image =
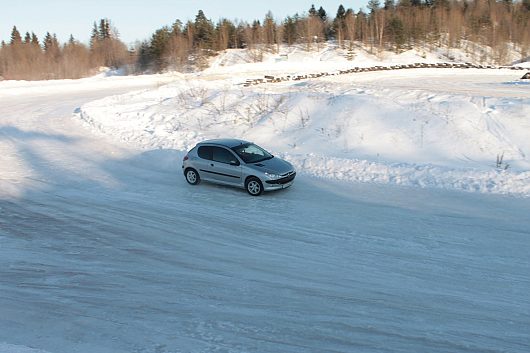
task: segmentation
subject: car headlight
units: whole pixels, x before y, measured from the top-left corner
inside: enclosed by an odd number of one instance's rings
[[[281,177],[281,176],[277,174],[269,173],[265,172],[264,175],[270,179],[280,179]]]

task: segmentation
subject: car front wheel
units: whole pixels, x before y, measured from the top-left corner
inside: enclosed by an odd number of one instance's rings
[[[188,168],[185,172],[185,177],[187,182],[192,185],[196,185],[200,182],[200,178],[197,172],[193,169],[192,168]]]
[[[249,177],[251,178],[248,178],[245,184],[245,187],[248,193],[253,196],[258,196],[262,194],[263,190],[263,186],[261,182],[258,178],[254,177]]]

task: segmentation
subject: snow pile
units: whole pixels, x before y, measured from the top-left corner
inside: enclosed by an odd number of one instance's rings
[[[189,75],[156,89],[110,97],[84,105],[77,114],[90,128],[147,149],[176,149],[184,152],[204,138],[235,137],[251,140],[292,161],[301,172],[320,177],[354,181],[384,183],[496,193],[530,195],[530,142],[527,137],[530,133],[530,92],[516,77],[521,73],[507,70],[420,69],[362,73],[249,87],[240,85],[250,72],[273,72],[278,66],[294,75],[307,68],[299,57],[300,67],[289,69],[285,62],[276,62],[219,66],[197,75]],[[329,53],[333,60],[320,62],[318,70],[335,69],[341,60]],[[417,61],[414,54],[409,60]]]
[[[314,176],[350,181],[400,185],[416,187],[434,187],[448,189],[487,193],[518,194],[526,196],[530,195],[530,172],[513,173],[502,170],[478,171],[474,169],[459,169],[430,165],[425,165],[398,163],[388,164],[359,160],[331,158],[323,156],[311,155],[301,158],[294,155],[291,159],[287,154],[286,157],[300,170],[304,171],[308,170]]]

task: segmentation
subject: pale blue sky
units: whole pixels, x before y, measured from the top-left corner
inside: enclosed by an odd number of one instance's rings
[[[306,12],[313,2],[317,9],[321,6],[334,18],[338,7],[341,3],[346,8],[352,8],[357,11],[366,4],[368,0],[350,0],[346,1],[334,0],[325,1],[297,0],[272,0],[262,1],[228,0],[107,0],[21,0],[17,1],[9,0],[0,0],[0,40],[9,41],[12,28],[15,24],[23,36],[26,31],[36,33],[41,40],[46,32],[56,33],[61,42],[66,41],[71,33],[77,39],[83,42],[88,42],[93,22],[101,18],[109,18],[120,33],[121,39],[128,44],[137,40],[147,39],[157,29],[165,25],[171,25],[177,18],[184,22],[190,19],[194,19],[199,9],[203,10],[208,18],[215,22],[220,18],[239,19],[250,21],[263,18],[269,9],[277,19],[282,19],[286,16]]]

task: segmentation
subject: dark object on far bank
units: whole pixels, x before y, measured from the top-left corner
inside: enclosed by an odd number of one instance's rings
[[[521,77],[521,79],[530,79],[530,72],[527,72],[526,74]]]

